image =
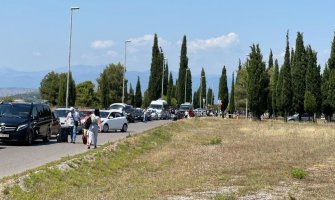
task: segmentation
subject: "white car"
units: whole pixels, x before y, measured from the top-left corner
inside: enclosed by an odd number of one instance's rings
[[[114,109],[110,109],[112,110],[100,110],[101,126],[102,131],[104,132],[108,132],[109,130],[113,130],[118,131],[116,130],[121,130],[121,132],[126,132],[128,127],[128,122],[122,111]]]
[[[67,117],[68,113],[72,110],[69,108],[56,108],[54,112],[56,113],[59,118],[59,119],[61,126],[67,126],[66,122],[65,121]]]

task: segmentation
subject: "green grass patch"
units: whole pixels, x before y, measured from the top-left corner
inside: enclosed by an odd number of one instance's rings
[[[291,170],[291,174],[294,178],[299,179],[303,179],[307,176],[307,172],[302,169],[298,168]]]

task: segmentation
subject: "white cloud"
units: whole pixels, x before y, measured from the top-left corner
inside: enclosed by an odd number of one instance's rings
[[[32,52],[33,56],[41,56],[41,53],[39,52]]]
[[[199,50],[206,50],[210,48],[226,48],[231,46],[239,42],[237,34],[232,32],[233,33],[228,33],[227,35],[223,35],[215,38],[212,38],[204,40],[197,40],[191,41],[188,47],[191,50],[189,51],[195,52]]]
[[[101,49],[110,47],[114,45],[113,41],[109,40],[95,40],[97,41],[93,41],[91,44],[91,47],[95,49]]]
[[[152,34],[147,34],[141,37],[136,38],[132,38],[128,39],[130,40],[132,45],[137,46],[149,45],[153,45],[154,39],[154,35]],[[159,46],[165,45],[169,44],[169,42],[160,37],[158,37],[158,42]]]

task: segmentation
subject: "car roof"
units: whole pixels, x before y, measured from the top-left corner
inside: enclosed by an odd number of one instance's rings
[[[117,109],[111,109],[109,110],[100,110],[100,112],[114,112],[123,113],[119,111],[121,110]]]
[[[54,110],[69,110],[70,112],[71,108],[57,108]]]

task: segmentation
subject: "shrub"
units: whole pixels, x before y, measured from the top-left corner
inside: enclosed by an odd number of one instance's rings
[[[305,178],[307,175],[307,171],[306,173],[303,169],[297,168],[292,170],[291,169],[291,174],[294,178],[301,179]]]
[[[211,139],[210,143],[208,144],[213,145],[221,144],[222,143],[222,139],[220,138],[216,138],[218,137]]]

